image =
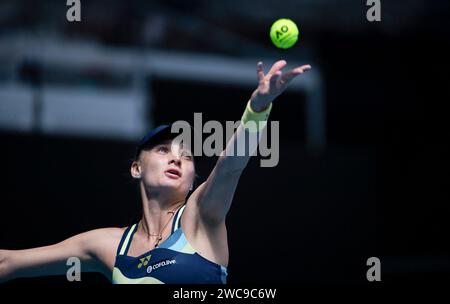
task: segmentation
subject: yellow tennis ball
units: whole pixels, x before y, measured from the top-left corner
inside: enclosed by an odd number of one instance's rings
[[[286,49],[291,47],[297,42],[299,33],[298,29],[296,25],[292,20],[288,19],[280,19],[272,24],[270,31],[270,35],[271,39],[276,47]]]

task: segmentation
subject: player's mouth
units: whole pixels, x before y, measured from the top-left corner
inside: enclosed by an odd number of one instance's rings
[[[176,179],[181,178],[181,171],[177,170],[179,169],[172,168],[165,171],[166,176],[170,177],[171,178]]]

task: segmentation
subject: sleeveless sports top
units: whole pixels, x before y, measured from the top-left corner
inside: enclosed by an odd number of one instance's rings
[[[180,218],[187,204],[184,204],[176,213],[173,221],[171,235],[157,247],[137,257],[132,257],[127,255],[133,236],[137,229],[137,224],[130,226],[125,230],[118,247],[115,263],[112,275],[112,284],[226,284],[227,268],[223,266],[208,260],[197,253],[188,242],[182,229]]]

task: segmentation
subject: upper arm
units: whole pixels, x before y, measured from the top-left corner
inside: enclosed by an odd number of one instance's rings
[[[246,137],[246,133],[241,124],[227,143],[225,150],[221,154],[218,159],[215,166],[205,182],[198,187],[189,198],[198,210],[198,214],[201,220],[205,223],[210,223],[216,227],[224,222],[231,205],[240,177],[250,158],[256,149],[257,145],[254,141],[249,141]],[[241,154],[235,153],[235,149],[242,152],[248,149],[248,153]]]
[[[228,171],[220,170],[220,168],[217,164],[206,181],[201,184],[191,195],[188,202],[188,206],[191,204],[195,204],[200,218],[203,222],[216,226],[224,222],[231,205],[240,176],[240,172],[236,171]]]
[[[99,245],[107,238],[107,229],[97,229],[76,235],[54,245],[22,250],[16,250],[6,251],[8,267],[12,277],[30,277],[52,275],[64,275],[70,267],[65,264],[70,257],[76,257],[81,260],[81,271],[96,271],[103,272],[104,267],[98,258],[102,253]],[[118,228],[110,228],[113,229],[120,229]]]

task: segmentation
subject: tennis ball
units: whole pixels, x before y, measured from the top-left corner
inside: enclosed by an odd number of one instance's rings
[[[298,29],[296,25],[292,20],[288,19],[280,19],[272,24],[270,31],[270,35],[271,39],[276,47],[286,49],[292,47],[297,41],[299,33]]]

